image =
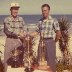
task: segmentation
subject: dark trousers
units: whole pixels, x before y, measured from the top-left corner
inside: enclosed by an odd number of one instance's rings
[[[52,39],[46,38],[45,40],[44,38],[45,47],[46,51],[45,49],[45,55],[47,62],[48,66],[49,65],[53,72],[56,72],[56,64],[55,60],[56,56],[56,45],[54,40]],[[38,48],[38,59],[39,61],[39,57],[41,56],[41,48]]]

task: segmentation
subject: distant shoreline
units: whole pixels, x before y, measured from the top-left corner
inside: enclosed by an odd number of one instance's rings
[[[33,23],[38,23],[39,19],[43,17],[42,16],[41,14],[35,14],[31,15],[32,14],[28,15],[18,15],[22,17],[23,17],[24,20],[26,24]],[[52,17],[58,19],[60,19],[62,17],[67,17],[69,21],[71,21],[72,23],[72,14],[51,14]],[[10,15],[0,15],[0,24],[3,24],[3,20],[8,16]]]

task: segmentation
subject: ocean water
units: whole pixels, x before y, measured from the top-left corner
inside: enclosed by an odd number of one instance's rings
[[[26,24],[31,25],[31,24],[36,25],[34,24],[38,23],[39,19],[43,17],[40,15],[18,15],[22,17],[23,17],[24,20]],[[1,35],[5,34],[3,32],[3,26],[4,28],[3,24],[3,20],[9,15],[0,15],[0,35]],[[67,17],[70,23],[71,22],[72,24],[72,15],[53,15],[51,16],[57,19],[60,19],[62,17]],[[72,33],[72,25],[71,23],[71,27],[69,32]],[[32,27],[33,27],[33,26],[32,25]]]
[[[20,15],[22,18],[23,16],[23,18],[25,22],[25,23],[29,24],[33,24],[38,22],[38,20],[43,16],[39,15]],[[52,15],[52,17],[59,19],[62,17],[64,17],[64,16],[68,18],[68,20],[72,22],[72,15]],[[0,25],[4,23],[3,22],[4,18],[8,16],[9,15],[0,15]]]

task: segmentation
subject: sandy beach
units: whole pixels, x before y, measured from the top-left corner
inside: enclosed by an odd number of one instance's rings
[[[5,33],[4,35],[3,30],[0,34],[0,52],[1,50],[2,54],[0,54],[2,60],[4,60],[4,51],[6,39]],[[69,37],[70,37],[68,45],[69,52],[70,52],[72,58],[72,31],[71,33],[72,27],[68,30],[70,30],[69,33]],[[62,54],[59,48],[59,42],[57,42],[56,45],[56,54],[57,60],[61,60],[62,58]],[[12,72],[16,70],[17,70],[17,72],[22,71],[23,72],[25,70],[22,68],[18,68],[20,69],[16,68],[16,69],[14,67],[14,69],[9,67],[8,70],[8,72]],[[36,42],[35,46],[33,46],[35,51],[36,52],[37,52],[38,42],[38,37],[36,35],[35,41],[36,39],[35,43]],[[35,28],[34,29],[35,26],[29,26],[29,29],[31,27],[32,28],[33,27],[34,30]],[[33,71],[36,72],[37,72],[37,71]],[[41,70],[40,72],[42,72]],[[69,72],[68,70],[67,72]],[[40,71],[38,71],[38,72],[39,72]],[[43,70],[43,72],[44,72],[44,71]]]
[[[0,36],[0,52],[1,50],[3,54],[1,55],[1,59],[4,60],[4,52],[5,44],[6,36]],[[21,72],[19,71],[24,72],[24,68],[12,68],[8,66],[7,72],[16,72],[14,71]],[[60,52],[58,41],[56,44],[56,55],[58,58],[62,57],[61,50]],[[72,43],[71,45],[72,41],[72,35],[70,35],[69,48],[69,50],[72,54]],[[33,71],[36,72],[45,72],[43,71],[37,70]],[[35,46],[34,46],[34,47],[38,48]],[[49,71],[45,71],[46,72],[47,72]],[[68,72],[68,71],[67,70],[67,72]]]
[[[2,54],[0,52],[1,60],[3,61],[4,60],[4,48],[5,48],[6,37],[5,34],[3,33],[3,30],[1,31],[1,33],[0,33],[0,50],[2,52]],[[71,38],[69,39],[68,48],[72,58],[72,32],[71,31],[72,31],[72,27],[69,29],[69,37]],[[57,60],[62,60],[62,54],[59,48],[59,42],[56,43],[56,57],[57,57]],[[14,69],[8,66],[7,72],[14,72],[14,71],[20,72],[21,71],[21,72],[24,72],[24,68],[17,68],[16,69],[14,68]],[[34,47],[34,51],[37,52],[37,48],[38,48],[38,42],[39,41],[37,35],[35,39],[35,45],[33,46]],[[31,27],[31,28],[36,29],[34,28],[35,27],[35,25],[34,26],[33,25],[31,26],[30,24],[29,28]],[[38,72],[43,72],[38,70]],[[37,72],[37,70],[34,71],[34,72]],[[66,71],[66,72],[69,72],[69,71]],[[27,26],[28,27],[28,26]],[[44,72],[44,71],[43,71]]]
[[[5,44],[6,36],[0,36],[0,52],[1,50],[3,54],[1,56],[2,59],[4,59],[4,52]],[[62,57],[61,50],[60,52],[58,41],[56,44],[56,56],[58,57]],[[69,46],[68,48],[72,56],[72,35],[70,35]]]

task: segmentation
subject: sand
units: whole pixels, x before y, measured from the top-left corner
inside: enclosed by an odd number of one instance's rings
[[[1,59],[4,60],[4,52],[5,44],[6,36],[0,36],[0,52],[1,50],[3,54],[1,54]],[[24,72],[24,68],[12,68],[8,66],[7,72],[16,72],[14,71],[21,72],[19,71]],[[57,41],[56,46],[56,56],[58,57],[62,57],[62,54],[59,48],[59,45]],[[72,35],[70,35],[69,46],[70,47],[68,47],[71,54],[72,56]],[[33,72],[50,72],[48,71],[44,71],[36,70]],[[34,48],[37,48],[37,46],[34,46]],[[63,72],[67,72],[69,71],[65,71]],[[37,41],[37,40],[36,39],[36,41]]]
[[[3,53],[1,57],[2,57],[3,60],[4,52],[5,44],[6,36],[0,36],[0,51],[2,51],[2,53]],[[56,56],[58,57],[62,57],[61,50],[60,52],[58,41],[56,44]],[[72,35],[70,35],[69,46],[68,48],[72,56]],[[34,47],[37,48],[37,46]]]

